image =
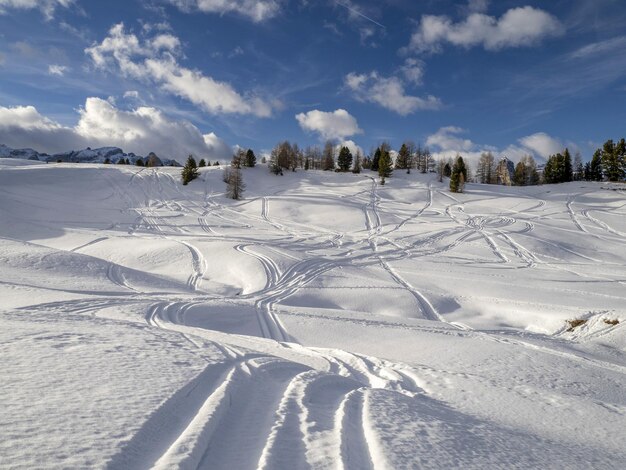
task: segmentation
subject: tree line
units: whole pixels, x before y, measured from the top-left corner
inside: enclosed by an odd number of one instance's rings
[[[478,162],[474,179],[461,154],[451,158],[435,160],[428,148],[424,148],[408,140],[403,143],[393,160],[391,146],[387,141],[372,149],[369,155],[363,155],[359,149],[354,155],[347,146],[337,146],[333,141],[327,141],[322,148],[318,146],[310,146],[303,149],[296,143],[281,141],[271,150],[268,166],[269,170],[276,175],[282,175],[284,170],[295,172],[297,169],[360,173],[364,168],[378,173],[382,186],[395,170],[405,170],[408,174],[414,169],[423,173],[438,172],[440,182],[445,177],[450,178],[450,191],[462,192],[466,182],[473,181],[484,184],[495,184],[523,186],[545,183],[549,184],[583,180],[592,181],[623,181],[626,176],[626,142],[624,138],[616,142],[609,140],[595,152],[590,162],[584,163],[579,152],[572,158],[568,148],[548,157],[542,171],[532,156],[524,155],[516,165],[506,157],[497,160],[491,152],[482,153]],[[240,199],[245,189],[241,168],[255,167],[257,160],[252,149],[238,149],[232,158],[230,167],[225,169],[223,179],[227,186],[227,198]],[[183,184],[187,184],[198,176],[197,168],[208,165],[203,158],[197,166],[194,158],[190,155],[181,174]],[[267,163],[264,156],[261,163]]]

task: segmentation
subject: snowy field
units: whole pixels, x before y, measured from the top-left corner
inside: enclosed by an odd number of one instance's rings
[[[368,171],[360,175],[301,171],[273,177],[264,166],[243,170],[248,188],[242,201],[225,200],[221,168],[202,169],[200,179],[182,187],[179,169],[76,164],[48,164],[2,159],[0,165],[0,468],[199,468],[203,469],[396,468],[625,468],[626,448],[626,187],[583,182],[522,188],[468,185],[464,194],[452,194],[432,175],[396,173],[382,188]],[[568,320],[587,320],[573,329]]]

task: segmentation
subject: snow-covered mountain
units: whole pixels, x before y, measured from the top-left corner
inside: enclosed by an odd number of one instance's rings
[[[95,163],[118,163],[121,159],[128,160],[130,164],[134,164],[141,159],[144,163],[151,162],[153,166],[181,166],[175,159],[162,159],[158,157],[152,152],[146,157],[140,156],[133,153],[125,153],[121,148],[115,147],[104,147],[93,149],[87,147],[86,149],[69,151],[50,155],[46,153],[41,153],[31,148],[21,149],[13,149],[3,144],[0,144],[0,158],[11,158],[42,161],[47,162]]]

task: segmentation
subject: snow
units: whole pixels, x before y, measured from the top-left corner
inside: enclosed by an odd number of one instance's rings
[[[521,188],[468,184],[464,194],[452,194],[432,175],[395,173],[382,188],[367,170],[360,175],[312,171],[271,175],[264,166],[243,170],[247,189],[241,202],[225,199],[220,167],[203,168],[199,179],[182,187],[178,168],[142,168],[94,164],[53,164],[4,158],[0,162],[0,401],[0,452],[3,468],[358,468],[619,468],[626,459],[623,443],[626,436],[626,288],[626,194],[624,186],[582,182]],[[567,320],[587,320],[572,330]]]

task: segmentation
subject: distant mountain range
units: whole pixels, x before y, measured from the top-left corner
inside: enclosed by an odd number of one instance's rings
[[[45,153],[41,153],[31,148],[19,149],[13,149],[3,144],[0,144],[0,158],[10,158],[23,159],[47,162],[97,163],[103,163],[108,162],[115,164],[123,159],[133,165],[139,160],[150,166],[181,166],[176,160],[168,159],[161,159],[151,152],[148,156],[143,157],[132,153],[125,153],[121,148],[115,147],[103,147],[94,149],[88,148],[81,150],[76,150],[50,155]]]

